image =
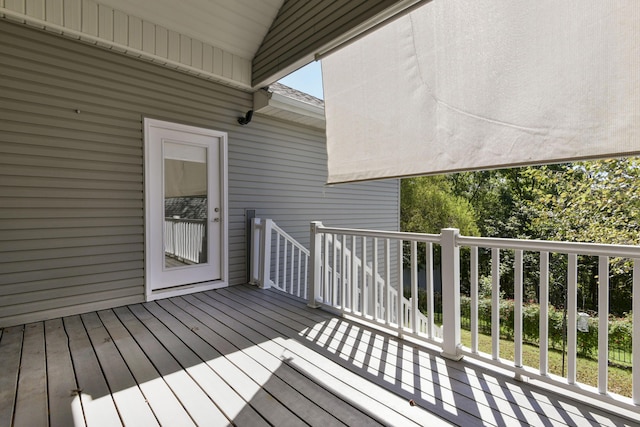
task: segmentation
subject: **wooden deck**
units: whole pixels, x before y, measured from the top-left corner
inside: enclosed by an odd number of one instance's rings
[[[263,291],[246,285],[9,328],[0,331],[0,426],[113,426],[117,425],[138,426],[239,425],[243,426],[336,425],[385,425],[408,426],[464,425],[609,426],[638,425],[632,421],[559,394],[545,393],[527,383],[517,382],[468,362],[451,362],[428,350],[400,342],[393,337],[318,310],[308,309],[304,303],[273,290]]]

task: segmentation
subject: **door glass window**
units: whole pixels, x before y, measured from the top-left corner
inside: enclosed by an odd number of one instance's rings
[[[188,145],[165,141],[163,145],[164,169],[164,232],[165,268],[185,267],[196,264],[208,263],[207,244],[208,205],[207,148],[200,146]]]

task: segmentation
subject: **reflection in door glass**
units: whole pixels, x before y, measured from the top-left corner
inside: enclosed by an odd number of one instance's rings
[[[206,149],[201,147],[189,147],[188,151],[182,144],[179,154],[174,149],[179,144],[165,143],[164,176],[164,234],[165,268],[181,267],[196,264],[207,263],[207,220],[208,216],[207,207],[207,178]]]

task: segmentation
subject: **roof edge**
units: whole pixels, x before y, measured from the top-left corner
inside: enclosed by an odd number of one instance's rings
[[[264,88],[254,92],[254,112],[306,125],[317,128],[324,129],[326,123],[325,116],[324,103],[319,99],[293,89],[291,90],[306,97],[312,97],[320,103],[313,104],[305,100],[269,90],[271,88]],[[286,88],[291,89],[286,86],[282,85]]]

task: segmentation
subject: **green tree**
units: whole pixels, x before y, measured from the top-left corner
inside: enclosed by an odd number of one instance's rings
[[[479,236],[479,230],[476,224],[476,215],[472,205],[463,197],[453,194],[452,185],[446,177],[442,175],[437,176],[419,177],[403,179],[401,183],[401,231],[436,234],[440,233],[441,229],[453,227],[458,228],[463,235]],[[419,243],[417,254],[419,267],[423,267],[425,262],[426,245]],[[440,265],[440,251],[438,245],[434,249],[434,265]],[[405,259],[405,265],[408,265],[408,259],[410,252],[410,247],[406,244],[403,252]],[[462,284],[468,283],[468,275],[463,271]]]
[[[451,184],[455,195],[465,198],[472,204],[477,215],[477,223],[482,236],[491,237],[524,238],[528,237],[529,210],[521,208],[521,200],[529,195],[530,189],[530,182],[522,173],[522,168],[471,172],[452,174],[447,177]],[[510,251],[502,251],[500,269],[503,273],[501,277],[501,294],[508,298],[513,298],[513,270],[514,254]],[[485,293],[490,296],[491,255],[490,251],[481,249],[479,253],[479,267],[480,283],[489,286],[481,287]],[[526,276],[525,281],[525,288],[526,300],[536,299],[537,287],[534,277]],[[465,280],[461,280],[461,287],[466,294],[470,289]],[[462,252],[461,265],[468,265],[466,253]],[[534,262],[533,256],[527,252],[528,263]]]
[[[401,224],[403,231],[438,233],[441,228],[458,227],[462,234],[512,238],[553,240],[640,245],[640,158],[622,158],[486,171],[467,172],[448,175],[407,179],[402,181]],[[612,313],[621,315],[630,309],[631,295],[631,260],[615,259],[610,262],[610,304]],[[580,257],[579,280],[579,300],[583,309],[597,310],[598,261],[595,257]],[[567,255],[556,254],[551,257],[550,297],[552,304],[561,308],[565,303]],[[525,252],[525,300],[536,301],[539,282],[539,256],[535,253]],[[501,251],[501,290],[507,298],[513,298],[513,252]],[[489,251],[480,251],[480,277],[487,281],[490,274]],[[461,282],[462,290],[466,291],[466,277]],[[461,262],[463,266],[467,256],[463,251]]]
[[[527,168],[524,172],[536,185],[532,190],[532,197],[522,201],[522,205],[531,212],[530,233],[534,238],[553,240],[635,245],[640,244],[640,160],[636,158],[622,158],[571,163],[556,167]],[[625,259],[612,259],[610,265],[610,305],[612,314],[621,315],[630,309],[632,278],[632,261]],[[581,256],[580,285],[585,308],[597,310],[597,258]],[[556,276],[565,274],[560,268]]]
[[[419,177],[403,179],[401,185],[401,231],[428,233],[439,233],[442,228],[454,227],[459,228],[461,233],[467,235],[479,235],[479,230],[476,224],[476,215],[472,205],[463,197],[453,194],[450,182],[443,176]]]
[[[447,175],[447,179],[450,183],[454,195],[466,199],[473,207],[476,214],[477,225],[482,236],[489,237],[506,237],[505,230],[511,228],[514,202],[509,182],[503,171],[493,170],[489,171],[464,172]]]
[[[556,240],[605,243],[614,244],[640,244],[640,161],[636,158],[623,158],[574,163],[565,165],[562,169],[552,169],[548,167],[527,168],[525,173],[538,183],[531,198],[524,203],[536,213],[531,222],[531,228],[541,238]]]

